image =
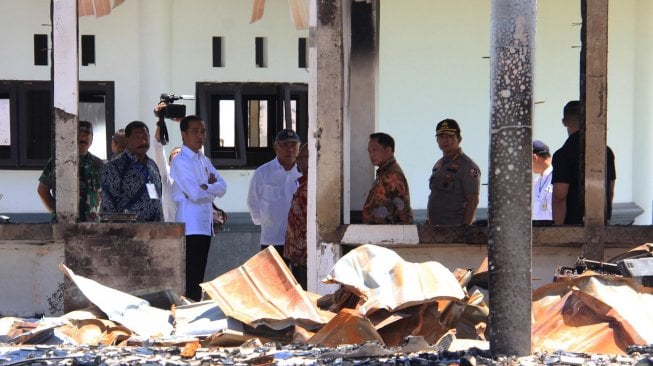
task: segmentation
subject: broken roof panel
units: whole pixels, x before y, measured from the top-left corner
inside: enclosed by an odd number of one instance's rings
[[[653,295],[639,290],[632,280],[606,275],[585,275],[569,281],[560,281],[540,287],[533,293],[533,349],[537,349],[553,351],[563,349],[573,352],[602,353],[616,353],[625,354],[628,345],[645,345],[653,343],[653,315],[649,310],[653,305]]]
[[[464,297],[464,293],[458,281],[451,271],[439,263],[434,261],[419,263],[406,262],[392,250],[374,245],[367,244],[358,247],[348,253],[339,260],[323,282],[332,284],[337,283],[347,286],[362,298],[357,309],[364,314],[370,314],[379,309],[394,311],[419,304],[439,300],[459,300]]]
[[[383,340],[369,319],[352,309],[343,309],[328,323],[317,332],[314,336],[309,339],[307,343],[312,344],[316,344],[328,347],[335,347],[345,344],[361,344],[370,341],[375,341],[384,344]]]
[[[273,246],[270,246],[251,258],[241,266],[230,271],[209,282],[202,283],[201,286],[218,305],[225,314],[253,327],[261,325],[266,325],[274,329],[283,329],[296,323],[310,328],[327,323],[331,317],[320,311],[308,295],[297,282]]]
[[[77,275],[62,263],[59,267],[61,271],[73,281],[84,295],[95,305],[105,313],[110,320],[120,323],[137,334],[144,337],[157,336],[167,336],[171,334],[173,327],[170,321],[171,317],[170,311],[163,310],[151,307],[147,301],[109,287],[100,284],[93,280]]]

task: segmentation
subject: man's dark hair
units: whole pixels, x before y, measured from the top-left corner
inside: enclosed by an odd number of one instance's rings
[[[393,153],[395,150],[395,143],[393,138],[389,135],[385,133],[379,132],[375,133],[369,134],[369,138],[372,139],[376,140],[381,146],[386,147],[390,147]]]
[[[188,130],[190,122],[195,121],[203,121],[202,118],[196,115],[190,115],[183,118],[180,123],[180,128],[181,132],[185,132]]]
[[[574,117],[580,120],[581,106],[580,101],[576,100],[574,100],[569,102],[564,106],[563,113],[563,117],[565,118],[570,117]]]
[[[131,135],[133,130],[138,128],[142,128],[146,130],[149,134],[149,129],[145,123],[141,121],[131,121],[125,128],[125,136],[129,138]]]

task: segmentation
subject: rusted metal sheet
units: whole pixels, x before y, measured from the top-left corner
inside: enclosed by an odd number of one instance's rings
[[[200,285],[227,315],[253,327],[261,325],[266,325],[274,329],[283,329],[296,323],[306,327],[311,328],[327,323],[330,318],[318,309],[307,293],[303,290],[272,245],[251,258],[241,266],[228,272],[209,282]]]
[[[338,261],[323,282],[341,284],[348,287],[362,299],[356,308],[363,314],[368,315],[380,309],[395,311],[415,305],[440,300],[459,300],[463,298],[464,294],[457,280],[449,270],[438,262],[411,263],[405,261],[392,250],[374,245],[363,245],[351,251]]]
[[[259,20],[263,17],[265,4],[265,0],[253,0],[252,11],[250,22],[250,24],[255,22]]]
[[[583,275],[568,281],[557,282],[541,287],[534,292],[532,337],[534,350],[543,350],[554,351],[560,349],[572,352],[603,353],[625,354],[628,345],[645,345],[653,343],[653,315],[649,310],[653,305],[653,296],[648,289],[636,286],[632,280],[613,276],[599,275]]]
[[[327,324],[308,340],[308,344],[316,344],[328,347],[336,347],[343,344],[361,344],[370,341],[376,341],[383,344],[383,340],[372,324],[369,319],[365,317],[355,310],[351,309],[343,309]]]

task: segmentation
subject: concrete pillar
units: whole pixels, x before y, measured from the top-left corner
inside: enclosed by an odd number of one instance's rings
[[[79,214],[79,207],[78,202],[79,192],[78,168],[79,160],[77,144],[78,104],[79,99],[78,82],[78,33],[77,0],[58,0],[53,2],[52,10],[53,74],[54,96],[55,140],[56,210],[59,223],[73,223],[77,221]]]
[[[349,187],[350,196],[345,195],[345,201],[344,223],[348,225],[348,203],[352,210],[361,210],[366,198],[367,193],[374,180],[374,167],[370,164],[367,149],[369,134],[377,131],[378,99],[379,13],[379,0],[370,2],[364,1],[355,1],[351,3],[351,31],[350,94],[349,124],[346,128],[350,143],[349,156],[345,158],[345,163],[349,162],[349,169],[344,170],[351,179],[345,179],[345,187]]]
[[[608,90],[607,82],[608,27],[608,0],[582,0],[581,11],[583,22],[582,36],[583,46],[581,54],[582,73],[581,78],[581,96],[584,107],[584,134],[581,134],[581,141],[584,136],[584,164],[584,195],[586,243],[583,247],[583,257],[595,260],[603,261],[604,243],[604,229],[606,197],[605,193],[606,163],[607,96]]]
[[[491,24],[491,108],[489,183],[489,222],[488,245],[490,302],[489,333],[491,352],[495,355],[526,355],[531,353],[531,274],[532,236],[531,217],[532,155],[533,65],[536,17],[536,0],[493,0]]]
[[[318,280],[330,270],[335,258],[339,257],[337,242],[334,234],[341,224],[343,215],[343,115],[345,110],[347,83],[346,71],[348,67],[344,49],[343,34],[343,4],[346,0],[310,0],[309,92],[309,167],[307,244],[308,258],[308,289],[317,293],[324,290]]]

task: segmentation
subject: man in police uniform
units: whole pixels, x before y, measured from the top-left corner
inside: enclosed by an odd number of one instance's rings
[[[443,153],[443,157],[434,164],[429,182],[431,192],[429,196],[427,211],[428,215],[428,224],[435,225],[469,225],[474,221],[476,209],[479,202],[480,178],[480,169],[474,161],[464,154],[459,144],[462,140],[460,127],[454,119],[445,119],[438,123],[436,130],[436,139],[439,147]]]

